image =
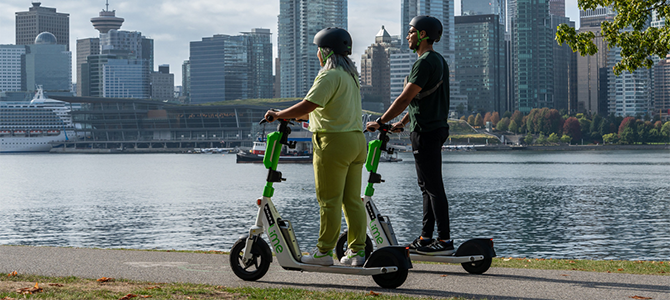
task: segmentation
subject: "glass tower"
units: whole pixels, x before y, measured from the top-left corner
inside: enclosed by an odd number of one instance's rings
[[[278,42],[281,83],[281,97],[303,97],[307,93],[320,69],[320,65],[316,56],[317,47],[313,42],[314,35],[322,29],[328,27],[338,27],[346,29],[348,23],[347,0],[280,0],[280,12],[278,20]]]

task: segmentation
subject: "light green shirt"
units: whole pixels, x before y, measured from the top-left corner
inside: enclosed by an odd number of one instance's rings
[[[309,114],[309,130],[312,132],[341,132],[362,131],[363,126],[362,121],[362,114],[360,88],[358,85],[358,78],[355,78],[346,72],[341,68],[337,68],[322,72],[315,78],[314,83],[304,99],[319,106]]]

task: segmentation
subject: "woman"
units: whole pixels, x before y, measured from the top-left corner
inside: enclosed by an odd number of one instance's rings
[[[268,111],[265,116],[266,120],[302,118],[309,114],[309,130],[313,133],[312,140],[314,151],[313,163],[317,198],[320,208],[320,230],[316,249],[308,255],[302,256],[302,263],[324,265],[333,265],[332,250],[340,233],[341,216],[343,208],[348,228],[348,249],[340,262],[346,265],[361,266],[365,261],[366,218],[364,205],[360,197],[362,169],[366,156],[365,140],[362,130],[360,89],[356,67],[348,57],[351,53],[352,39],[346,30],[339,28],[325,28],[315,35],[314,42],[318,47],[317,56],[322,67],[306,97],[299,103],[289,108],[278,112]]]

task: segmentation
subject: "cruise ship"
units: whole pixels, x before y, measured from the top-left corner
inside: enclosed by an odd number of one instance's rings
[[[53,146],[59,146],[58,142],[63,142],[75,136],[75,127],[70,112],[70,104],[61,101],[45,98],[41,87],[38,87],[34,98],[29,102],[0,102],[0,153],[25,152],[49,152]]]

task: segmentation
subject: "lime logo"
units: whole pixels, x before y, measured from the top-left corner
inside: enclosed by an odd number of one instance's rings
[[[373,238],[377,244],[381,244],[385,241],[384,240],[381,236],[381,234],[376,224],[371,221],[369,226],[371,234],[373,235]]]
[[[275,250],[275,253],[281,253],[283,252],[283,248],[282,245],[281,245],[276,232],[276,226],[274,231],[273,229],[270,233],[269,231],[269,237],[273,246]]]

